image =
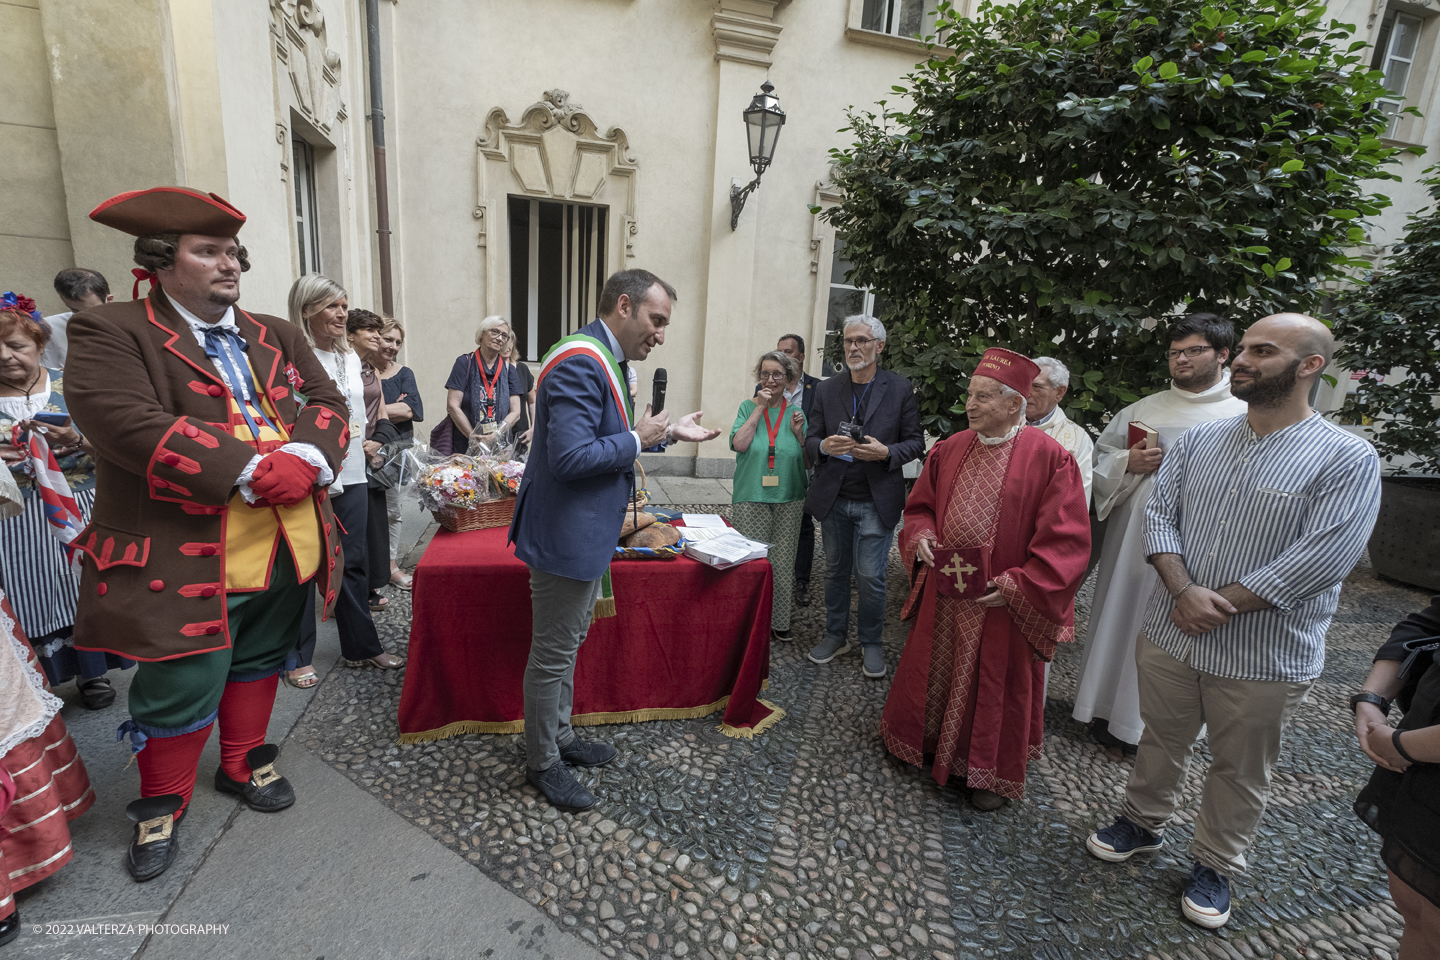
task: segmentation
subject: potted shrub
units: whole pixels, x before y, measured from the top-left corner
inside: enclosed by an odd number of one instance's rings
[[[1440,389],[1440,205],[1410,215],[1405,237],[1391,248],[1369,281],[1342,293],[1334,331],[1341,344],[1337,359],[1347,368],[1358,373],[1358,389],[1348,397],[1340,414],[1345,421],[1365,425],[1385,465],[1381,510],[1369,546],[1372,565],[1381,575],[1433,590],[1440,590],[1440,408],[1436,402]],[[1425,182],[1433,199],[1440,200],[1440,167],[1428,168]]]

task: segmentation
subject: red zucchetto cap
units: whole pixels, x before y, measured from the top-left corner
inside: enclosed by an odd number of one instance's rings
[[[173,185],[123,193],[101,203],[89,215],[91,220],[135,236],[149,236],[161,234],[192,234],[217,237],[235,237],[246,221],[246,216],[213,192],[208,194]]]
[[[996,347],[987,349],[973,375],[992,378],[1012,388],[1028,400],[1035,378],[1040,374],[1040,368],[1029,358],[1010,350]]]

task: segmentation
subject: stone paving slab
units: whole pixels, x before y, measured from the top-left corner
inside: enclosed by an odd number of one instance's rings
[[[774,645],[769,699],[787,709],[787,717],[756,740],[729,739],[718,732],[718,718],[602,726],[582,733],[617,744],[621,757],[611,766],[582,773],[601,803],[580,816],[556,813],[524,781],[522,736],[467,736],[430,744],[396,745],[399,677],[345,673],[326,682],[295,734],[338,771],[607,957],[730,959],[1038,957],[1053,960],[1138,956],[1158,960],[1322,956],[1393,958],[1401,925],[1385,890],[1377,840],[1348,809],[1371,769],[1354,745],[1344,701],[1395,621],[1427,602],[1424,594],[1382,583],[1363,564],[1344,585],[1325,674],[1301,709],[1279,765],[1271,808],[1252,853],[1250,875],[1238,881],[1234,921],[1219,933],[1204,931],[1181,920],[1177,902],[1190,864],[1185,848],[1208,754],[1201,743],[1170,844],[1159,856],[1108,866],[1083,851],[1084,835],[1113,817],[1131,762],[1099,747],[1070,715],[1080,645],[1062,647],[1051,674],[1043,759],[1031,764],[1027,799],[986,815],[968,806],[963,789],[937,787],[927,773],[889,757],[875,732],[889,683],[862,677],[857,650],[822,668],[803,656],[824,632],[820,606],[796,608],[794,643]],[[905,640],[897,615],[904,580],[893,553],[885,649],[892,670]],[[405,646],[408,612],[402,605],[382,618],[386,641]],[[1077,601],[1078,632],[1083,636],[1091,585]],[[728,513],[726,505],[689,500],[675,506]],[[665,478],[664,489],[684,491],[686,478]]]
[[[706,478],[665,477],[660,481],[667,503],[705,506],[730,505],[731,499],[732,481]]]

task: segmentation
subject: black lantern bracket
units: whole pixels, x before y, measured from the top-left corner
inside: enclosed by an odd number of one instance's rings
[[[781,109],[772,84],[767,79],[742,114],[746,127],[750,163],[755,173],[755,179],[743,188],[732,182],[731,197],[732,212],[731,221],[732,232],[737,228],[740,215],[750,194],[759,187],[763,174],[772,161],[780,130],[786,122],[785,111]]]

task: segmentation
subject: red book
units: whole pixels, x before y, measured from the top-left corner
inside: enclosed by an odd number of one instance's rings
[[[974,599],[988,593],[990,547],[971,547],[951,548],[936,546],[933,551],[935,563],[932,573],[939,596],[967,599]]]
[[[1140,421],[1136,420],[1130,422],[1128,429],[1128,446],[1132,447],[1142,440],[1146,440],[1146,449],[1159,449],[1159,436],[1157,431]]]

